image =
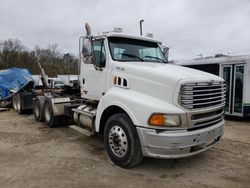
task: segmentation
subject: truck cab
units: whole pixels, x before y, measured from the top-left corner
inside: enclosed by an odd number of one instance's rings
[[[81,56],[80,82],[81,88],[81,97],[91,100],[98,101],[98,104],[95,121],[95,131],[104,134],[104,139],[107,150],[112,161],[120,166],[124,167],[133,165],[140,160],[138,156],[146,156],[160,158],[177,158],[190,156],[201,152],[216,144],[220,139],[223,133],[225,94],[225,85],[223,79],[214,75],[196,70],[178,66],[168,63],[160,47],[160,41],[151,38],[127,35],[122,33],[114,33],[110,32],[100,36],[82,37],[83,50]],[[128,153],[134,153],[134,158],[129,160]],[[133,146],[134,141],[138,146]],[[129,132],[133,132],[132,138]],[[90,51],[86,50],[90,46]],[[123,160],[124,156],[127,160]]]

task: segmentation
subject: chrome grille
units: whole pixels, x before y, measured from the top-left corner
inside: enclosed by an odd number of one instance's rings
[[[213,107],[214,106],[224,106],[225,102],[225,86],[224,82],[199,82],[195,83],[189,83],[182,85],[181,90],[181,104],[184,108],[192,110],[196,109]]]
[[[211,126],[222,121],[224,118],[224,110],[225,109],[221,108],[214,111],[198,114],[193,114],[191,117],[191,128],[187,129],[190,130],[194,130],[198,128]]]

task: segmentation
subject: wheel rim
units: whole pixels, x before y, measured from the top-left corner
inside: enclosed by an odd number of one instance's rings
[[[39,105],[36,101],[35,103],[34,110],[36,118],[37,117],[39,117],[40,113]]]
[[[49,122],[51,118],[50,107],[49,108],[49,103],[45,103],[45,116],[46,122]]]
[[[118,157],[124,157],[126,154],[128,150],[128,144],[127,137],[124,131],[120,126],[116,125],[112,127],[109,132],[109,142],[110,148],[114,154]]]

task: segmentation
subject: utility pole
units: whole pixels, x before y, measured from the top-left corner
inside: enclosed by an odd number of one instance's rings
[[[142,23],[145,21],[143,19],[139,21],[140,25],[140,34],[142,37]]]

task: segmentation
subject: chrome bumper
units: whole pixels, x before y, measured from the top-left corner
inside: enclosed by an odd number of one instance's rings
[[[143,128],[141,127],[137,127],[138,134],[140,139],[142,150],[143,155],[145,156],[157,158],[179,158],[191,156],[202,152],[206,150],[216,144],[220,139],[224,132],[224,120],[214,125],[200,129],[192,131],[183,130],[179,131],[158,131],[154,129]]]

